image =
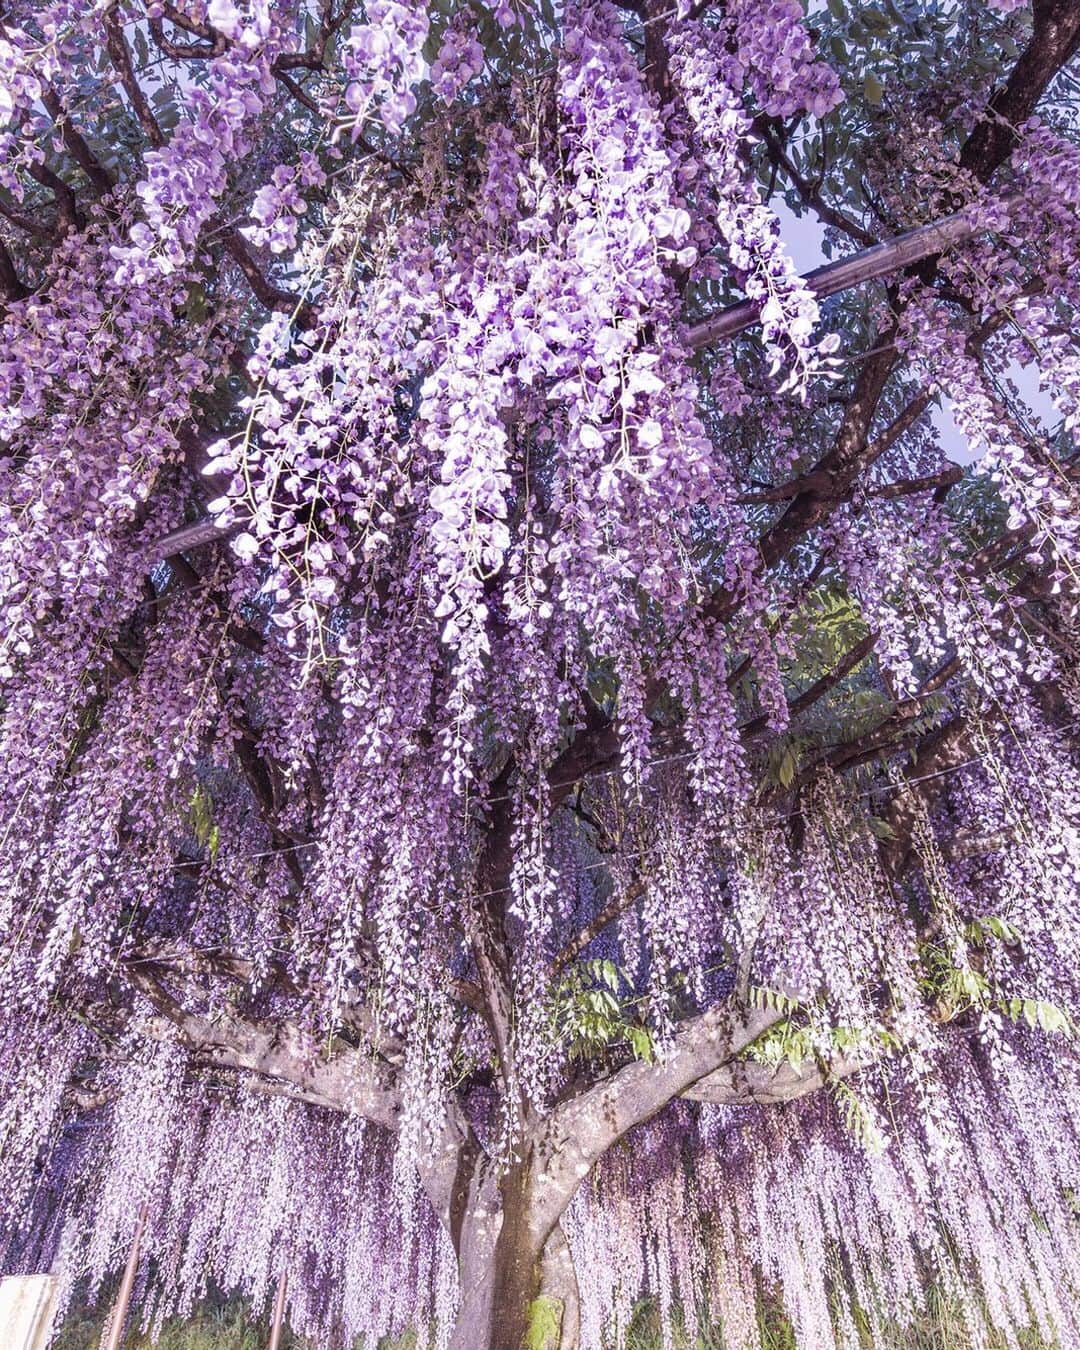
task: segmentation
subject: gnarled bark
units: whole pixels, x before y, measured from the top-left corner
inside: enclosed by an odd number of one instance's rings
[[[544,1207],[539,1204],[531,1158],[504,1167],[472,1146],[459,1162],[459,1187],[450,1221],[450,1231],[458,1258],[461,1298],[450,1350],[520,1350],[524,1341],[534,1350],[577,1350],[580,1324],[578,1286],[570,1247],[558,1222],[545,1233]]]
[[[462,1300],[450,1344],[451,1350],[520,1350],[525,1343],[532,1350],[579,1350],[580,1312],[577,1278],[570,1247],[560,1226],[555,1229],[539,1251],[528,1234],[528,1224],[521,1225],[508,1216],[506,1223],[496,1219],[498,1234],[493,1244],[488,1236],[470,1231],[467,1244],[459,1256],[464,1284]]]

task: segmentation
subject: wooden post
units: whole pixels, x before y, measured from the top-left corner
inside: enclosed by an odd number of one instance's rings
[[[139,1211],[139,1216],[121,1283],[111,1315],[108,1335],[101,1350],[121,1350],[125,1325],[139,1260],[140,1248],[148,1217],[148,1206],[144,1204]]]
[[[284,1320],[285,1303],[287,1284],[287,1272],[283,1270],[279,1277],[268,1350],[279,1350]]]

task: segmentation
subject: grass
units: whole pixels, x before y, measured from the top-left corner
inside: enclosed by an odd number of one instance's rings
[[[884,1336],[873,1339],[865,1328],[861,1328],[862,1350],[974,1350],[974,1345],[955,1306],[938,1289],[931,1289],[921,1316],[910,1326],[894,1325],[886,1329]],[[626,1344],[619,1350],[661,1350],[662,1342],[656,1308],[649,1303],[641,1303],[628,1329]],[[798,1350],[792,1327],[779,1309],[770,1308],[767,1315],[759,1312],[759,1350]],[[675,1350],[726,1350],[721,1328],[715,1327],[704,1331],[692,1340],[684,1334],[672,1337]],[[1035,1333],[1021,1332],[1017,1340],[1021,1350],[1061,1350],[1059,1343],[1045,1341]],[[1009,1350],[1009,1343],[1004,1335],[992,1331],[982,1343],[981,1350]]]
[[[247,1317],[242,1306],[236,1303],[228,1303],[222,1308],[203,1311],[192,1320],[167,1322],[156,1344],[147,1336],[129,1332],[124,1342],[125,1350],[188,1350],[265,1350],[268,1338],[268,1326],[264,1323],[253,1323]],[[101,1315],[73,1315],[67,1319],[52,1350],[98,1350],[102,1323]],[[304,1350],[304,1342],[286,1332],[282,1342],[282,1350]]]
[[[249,1321],[242,1306],[233,1300],[219,1308],[206,1310],[190,1321],[167,1323],[153,1350],[264,1350],[268,1339],[268,1325]],[[911,1328],[895,1328],[876,1341],[865,1340],[865,1350],[973,1350],[956,1311],[943,1297],[932,1291],[922,1318]],[[68,1317],[53,1350],[98,1350],[101,1326],[101,1316],[87,1314]],[[660,1350],[662,1343],[656,1311],[651,1304],[642,1303],[634,1315],[623,1350]],[[760,1319],[760,1350],[798,1350],[790,1326],[780,1314]],[[675,1336],[675,1350],[726,1350],[719,1329],[700,1334],[692,1343],[684,1336]],[[1021,1350],[1059,1350],[1056,1346],[1033,1336],[1020,1336]],[[153,1344],[147,1336],[128,1334],[123,1350],[150,1350]],[[412,1335],[397,1341],[382,1341],[378,1350],[415,1350]],[[317,1350],[286,1332],[282,1344],[283,1350]],[[985,1350],[1008,1350],[1004,1337],[992,1334],[985,1343]]]

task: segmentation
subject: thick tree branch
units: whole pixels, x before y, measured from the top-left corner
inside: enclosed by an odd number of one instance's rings
[[[873,486],[867,489],[867,495],[886,498],[895,498],[932,490],[936,493],[959,482],[963,476],[963,469],[958,465],[953,464],[931,475],[894,481],[886,484]]]
[[[538,1235],[545,1238],[575,1189],[601,1155],[633,1127],[649,1119],[674,1098],[683,1095],[696,1084],[738,1057],[784,1015],[772,1008],[743,1012],[724,1004],[686,1021],[675,1033],[667,1055],[657,1063],[635,1061],[556,1107],[541,1127],[533,1146],[538,1184]]]
[[[224,55],[229,43],[224,35],[205,25],[188,19],[178,11],[174,5],[165,4],[162,11],[176,27],[206,39],[198,43],[180,43],[166,37],[161,17],[151,17],[148,21],[150,31],[156,45],[163,54],[175,60],[208,60]]]
[[[339,1049],[330,1057],[323,1056],[296,1025],[279,1019],[269,1025],[223,1012],[211,1019],[184,1008],[167,987],[168,969],[151,961],[131,961],[124,970],[128,979],[149,1001],[160,1015],[140,1024],[141,1033],[153,1039],[180,1038],[202,1067],[235,1072],[250,1079],[249,1087],[255,1091],[278,1092],[311,1105],[360,1116],[390,1131],[397,1130],[402,1104],[394,1067],[366,1050]],[[443,1118],[418,1166],[426,1194],[453,1237],[456,1219],[475,1199],[475,1191],[482,1182],[481,1150],[467,1120],[454,1100],[448,1098]],[[100,1094],[81,1093],[89,1109],[103,1102]],[[226,958],[225,963],[237,971],[244,966]]]
[[[127,980],[142,993],[173,1028],[201,1065],[229,1069],[286,1084],[304,1094],[304,1099],[334,1109],[358,1114],[387,1129],[396,1129],[401,1104],[392,1068],[365,1051],[341,1049],[331,1058],[324,1058],[297,1027],[285,1020],[266,1025],[221,1011],[213,1020],[184,1008],[165,984],[169,972],[152,964],[129,964],[125,971]]]
[[[555,976],[572,963],[607,926],[632,906],[644,893],[644,883],[639,881],[615,893],[587,924],[558,951],[549,967],[549,975]]]
[[[919,741],[919,734],[912,731],[912,724],[925,711],[928,699],[940,690],[950,678],[958,672],[962,663],[954,656],[942,665],[920,688],[917,693],[898,702],[890,714],[870,731],[855,739],[834,746],[820,755],[795,778],[795,792],[806,786],[826,768],[838,771],[848,769],[881,755],[893,754]]]
[[[851,673],[870,655],[880,635],[878,631],[873,630],[868,633],[845,654],[833,669],[821,677],[789,703],[789,713],[793,718],[808,709],[825,696]],[[765,730],[768,725],[768,717],[762,714],[743,725],[740,729],[744,737],[753,736]]]
[[[4,241],[0,239],[0,293],[8,303],[15,303],[24,298],[30,293],[18,276],[13,259]]]
[[[916,783],[906,781],[899,791],[893,795],[883,815],[890,833],[880,850],[883,861],[894,875],[901,875],[911,860],[913,836],[918,819],[929,801],[945,786],[945,774],[972,758],[972,749],[969,738],[970,726],[967,718],[961,714],[925,736],[918,747],[914,771],[909,777],[923,780]]]
[[[113,65],[146,137],[152,147],[159,148],[164,145],[165,138],[135,73],[118,10],[112,9],[106,17],[106,47]]]
[[[85,139],[72,122],[57,93],[50,86],[44,85],[41,96],[42,102],[60,131],[66,148],[85,174],[99,196],[108,196],[115,186],[113,177],[93,153]]]
[[[506,902],[512,866],[514,818],[510,790],[512,761],[492,784],[494,804],[491,808],[485,838],[476,869],[476,894],[470,919],[468,936],[482,996],[482,1013],[491,1034],[508,1104],[521,1128],[529,1114],[526,1097],[516,1071],[513,1025],[514,1009],[513,948],[506,930]]]
[[[768,1105],[792,1101],[820,1090],[829,1083],[847,1078],[879,1061],[886,1051],[884,1044],[849,1055],[834,1055],[826,1061],[807,1059],[794,1065],[786,1060],[777,1065],[767,1065],[744,1059],[733,1061],[697,1082],[682,1095],[687,1099],[725,1105],[754,1103]]]
[[[988,832],[968,829],[957,830],[947,839],[940,841],[941,854],[950,862],[961,862],[979,856],[1000,851],[1016,841],[1017,833],[1015,828],[1004,828]]]
[[[236,229],[229,229],[224,236],[224,247],[240,269],[252,292],[263,306],[270,311],[294,315],[298,326],[305,329],[313,327],[317,321],[317,315],[312,305],[303,297],[276,286],[266,277],[253,256],[247,243]]]
[[[1073,0],[1035,0],[1033,37],[1019,57],[1006,84],[990,99],[990,116],[975,128],[961,152],[960,166],[985,182],[1010,154],[1015,144],[1018,127],[1029,118],[1044,91],[1060,70],[1080,50],[1080,6]]]
[[[74,191],[61,177],[43,163],[33,163],[28,166],[28,172],[43,186],[52,191],[56,213],[58,234],[62,237],[70,232],[80,230],[84,223],[84,218],[78,207]]]

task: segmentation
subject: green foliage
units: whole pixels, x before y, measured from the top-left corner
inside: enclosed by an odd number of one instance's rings
[[[784,624],[783,633],[794,655],[782,664],[789,701],[831,676],[867,636],[869,628],[857,602],[844,585],[834,580],[816,587]],[[878,680],[873,678],[874,657],[867,655],[818,697],[800,720],[798,730],[773,740],[765,776],[786,788],[792,785],[807,751],[833,742],[841,726],[845,738],[856,737],[876,724],[892,710],[892,702]],[[934,716],[941,703],[928,700],[925,713]],[[742,690],[748,698],[753,690]]]
[[[875,1336],[871,1333],[869,1320],[859,1309],[855,1310],[860,1350],[977,1350],[960,1310],[953,1299],[933,1285],[923,1306],[912,1323],[885,1322],[882,1334]],[[618,1347],[611,1343],[611,1350],[715,1350],[729,1350],[721,1325],[703,1319],[703,1329],[693,1339],[677,1325],[672,1336],[667,1340],[662,1336],[657,1308],[651,1302],[643,1301],[636,1308],[625,1338]],[[757,1312],[758,1341],[753,1350],[798,1350],[793,1328],[777,1302],[767,1297],[759,1301]],[[1045,1341],[1034,1331],[1021,1332],[1016,1343],[992,1329],[980,1345],[980,1350],[1063,1350],[1059,1343]]]
[[[788,1018],[772,1028],[747,1049],[747,1057],[766,1065],[777,1066],[786,1060],[795,1068],[811,1057],[814,1051],[813,1034],[809,1026],[798,1027]]]
[[[986,947],[992,937],[1010,946],[1017,945],[1020,941],[1020,935],[1017,929],[1001,918],[990,916],[973,920],[964,927],[964,935],[968,942],[978,948]]]
[[[751,986],[748,992],[749,1000],[752,1006],[762,1009],[768,1009],[786,1014],[790,1014],[799,1011],[803,1006],[800,1001],[787,995],[780,991],[764,986]]]
[[[651,1061],[655,1057],[652,1039],[648,1029],[632,1011],[639,999],[620,999],[620,990],[630,985],[613,961],[593,959],[575,963],[564,976],[555,993],[552,1012],[552,1027],[556,1039],[565,1044],[570,1059],[584,1059],[621,1046],[627,1046],[635,1058]]]
[[[785,789],[790,789],[799,771],[802,755],[802,751],[806,743],[804,738],[790,735],[777,738],[770,746],[765,775],[766,781],[776,781]]]
[[[1072,1036],[1076,1035],[1076,1026],[1066,1013],[1056,1005],[1045,1001],[1028,998],[1011,998],[1001,1002],[998,1007],[1015,1022],[1025,1021],[1032,1028],[1038,1027],[1049,1033],[1060,1033]]]
[[[913,94],[929,85],[947,89],[954,74],[957,86],[974,71],[990,72],[1016,59],[1015,26],[986,6],[980,6],[978,23],[967,22],[952,0],[818,0],[810,10],[820,49],[827,53],[841,79],[846,98],[840,107],[791,142],[787,150],[802,178],[820,183],[826,199],[843,201],[849,217],[862,217],[873,194],[857,149],[874,122],[896,114]],[[792,189],[785,192],[789,207],[801,215],[807,208]],[[768,156],[759,157],[762,182],[768,183]],[[854,310],[859,302],[853,298],[847,305]]]
[[[887,1148],[889,1140],[882,1130],[875,1115],[860,1095],[846,1082],[837,1080],[832,1083],[833,1095],[848,1131],[864,1151],[872,1155],[879,1155]]]
[[[196,787],[188,803],[188,818],[194,837],[200,846],[207,849],[211,862],[215,862],[220,845],[220,831],[213,819],[213,800],[208,791],[200,785]]]
[[[857,1314],[862,1350],[975,1350],[958,1309],[942,1291],[932,1286],[918,1320],[907,1326],[887,1324],[884,1337],[872,1338],[866,1316]],[[217,1311],[206,1311],[186,1322],[167,1322],[153,1350],[264,1350],[269,1332],[265,1323],[251,1323],[239,1303],[231,1302]],[[622,1344],[609,1350],[660,1350],[664,1345],[657,1308],[650,1301],[638,1303]],[[767,1299],[760,1302],[757,1313],[759,1342],[755,1350],[796,1350],[792,1328],[777,1304]],[[68,1319],[54,1344],[54,1350],[98,1350],[102,1317],[74,1316]],[[692,1339],[677,1324],[668,1343],[674,1350],[728,1350],[721,1327],[702,1316],[703,1331]],[[552,1313],[557,1327],[561,1309],[556,1300],[540,1298],[531,1307],[525,1350],[548,1350],[550,1341],[528,1339],[534,1331],[550,1336]],[[377,1350],[419,1350],[414,1333],[409,1332],[400,1338],[383,1338]],[[1063,1350],[1031,1333],[1020,1336],[1019,1350]],[[153,1343],[145,1336],[132,1332],[125,1341],[125,1350],[151,1350]],[[285,1332],[282,1350],[320,1350]],[[983,1350],[1006,1350],[1006,1339],[991,1331]],[[537,1310],[537,1304],[555,1305]],[[369,1345],[355,1350],[376,1350]]]
[[[220,1307],[204,1309],[191,1319],[167,1321],[157,1342],[133,1328],[125,1337],[123,1350],[265,1350],[269,1335],[269,1326],[265,1320],[251,1322],[243,1305],[234,1299]],[[67,1318],[51,1350],[99,1350],[104,1313],[99,1312],[92,1315],[75,1314]],[[384,1337],[377,1347],[358,1343],[354,1350],[418,1350],[415,1332],[410,1331],[399,1337]],[[321,1350],[316,1345],[294,1335],[286,1327],[281,1342],[282,1350]]]
[[[784,627],[796,653],[795,657],[786,664],[785,673],[795,688],[808,685],[835,667],[844,655],[866,635],[868,628],[857,602],[842,584],[832,583],[818,587],[811,591],[797,612]]]
[[[828,1067],[835,1055],[852,1059],[863,1051],[869,1056],[898,1049],[901,1043],[892,1031],[883,1024],[867,1028],[822,1023],[819,1008],[805,1005],[775,990],[756,987],[749,992],[753,1005],[787,1014],[750,1044],[744,1052],[745,1057],[776,1068],[786,1061],[795,1071],[808,1061],[817,1061],[828,1080]],[[866,1152],[877,1154],[887,1148],[888,1138],[880,1128],[875,1114],[849,1084],[840,1079],[833,1079],[830,1083],[839,1111],[850,1133]]]
[[[203,1311],[193,1319],[169,1321],[165,1325],[157,1342],[133,1329],[128,1332],[124,1342],[125,1350],[264,1350],[268,1335],[266,1324],[251,1322],[238,1304],[231,1303],[221,1309]],[[54,1345],[54,1350],[98,1350],[100,1343],[102,1316],[82,1317],[75,1315],[66,1321]],[[286,1332],[282,1344],[283,1350],[301,1350],[305,1343]]]
[[[1020,932],[1007,921],[996,916],[984,916],[971,921],[962,930],[971,955],[970,963],[957,964],[952,954],[939,943],[923,942],[919,948],[923,971],[919,987],[935,1003],[941,1020],[948,1021],[970,1011],[989,1011],[1006,1016],[1015,1023],[1025,1022],[1030,1028],[1075,1037],[1079,1031],[1072,1018],[1054,1003],[1021,994],[1005,993],[994,984],[981,967],[982,954],[995,942],[1012,947],[1022,942]]]
[[[746,1057],[763,1064],[777,1066],[786,1060],[794,1068],[815,1057],[837,1055],[852,1056],[861,1049],[895,1049],[898,1045],[897,1038],[883,1025],[870,1030],[841,1025],[831,1026],[812,1021],[800,1023],[787,1016],[754,1041],[745,1051]]]

